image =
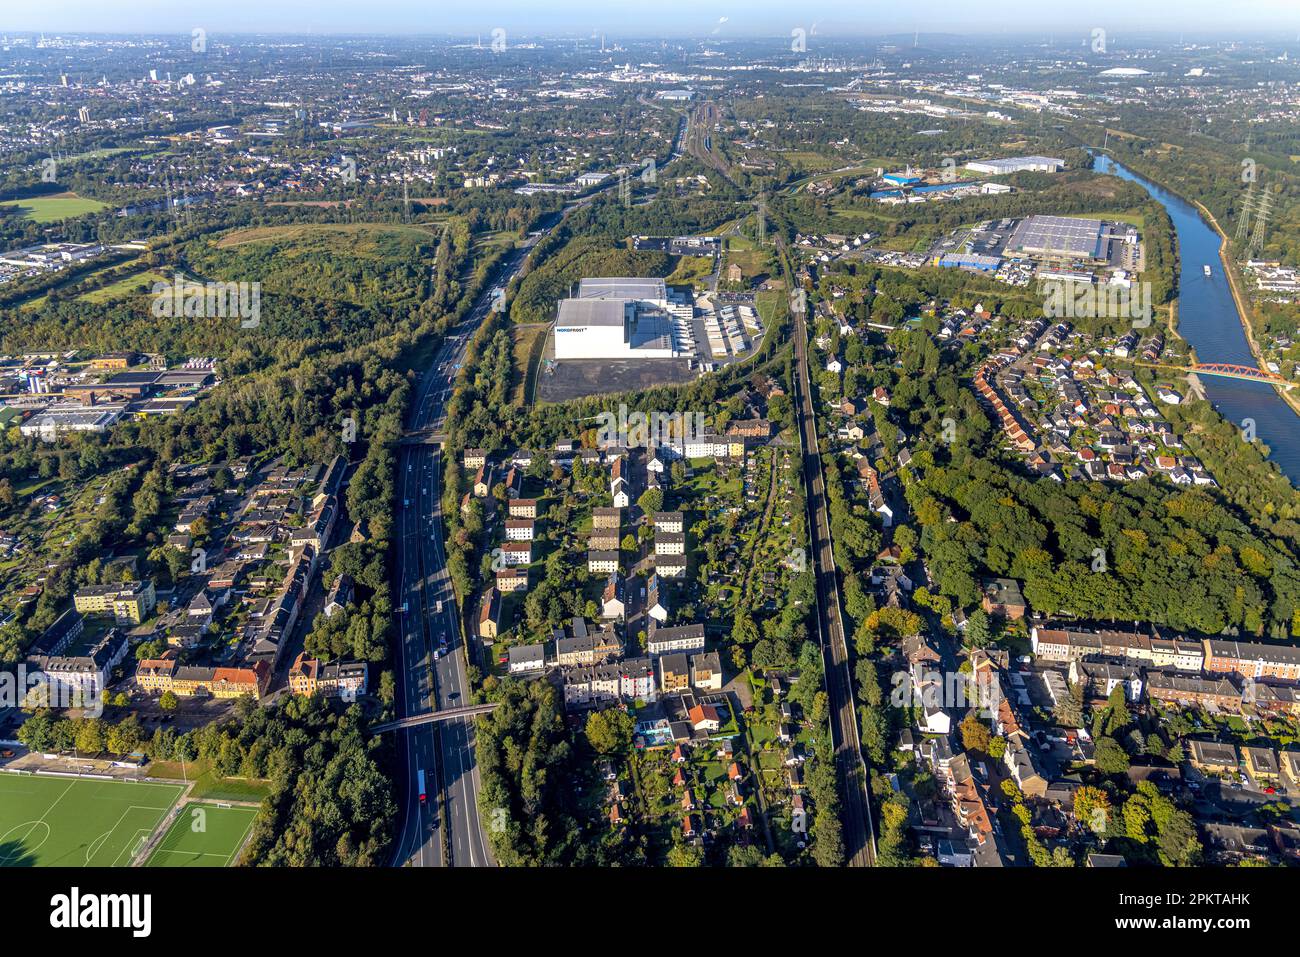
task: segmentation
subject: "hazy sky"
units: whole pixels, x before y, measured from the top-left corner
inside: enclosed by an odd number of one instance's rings
[[[896,0],[607,0],[476,0],[467,3],[444,0],[65,0],[8,0],[0,5],[0,31],[189,33],[195,26],[216,32],[474,34],[500,27],[514,34],[604,31],[610,35],[699,36],[787,35],[795,26],[829,35],[861,35],[902,31],[1007,33],[1104,29],[1112,34],[1126,29],[1213,32],[1234,35],[1272,33],[1289,40],[1300,34],[1300,0],[984,0],[930,0],[923,2]]]

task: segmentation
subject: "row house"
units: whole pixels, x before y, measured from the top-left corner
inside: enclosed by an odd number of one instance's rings
[[[512,567],[528,565],[532,562],[532,541],[506,541],[498,551],[501,561],[505,566]]]
[[[535,520],[538,516],[538,499],[519,498],[510,501],[508,505],[508,514],[511,519],[526,519]]]
[[[647,651],[653,658],[674,652],[703,651],[705,646],[705,633],[703,624],[693,624],[670,628],[659,627],[652,619],[647,638]]]
[[[596,705],[613,701],[653,701],[656,697],[655,667],[650,658],[637,658],[624,661],[573,668],[563,674],[563,685],[565,704],[579,706]]]
[[[509,568],[495,572],[495,587],[501,594],[509,594],[522,591],[527,591],[529,586],[529,575],[526,568]]]
[[[679,578],[685,576],[687,569],[687,562],[684,555],[655,555],[654,559],[655,575],[667,578]]]
[[[1083,688],[1085,695],[1095,700],[1106,699],[1116,687],[1122,687],[1128,702],[1140,701],[1143,685],[1142,673],[1136,665],[1116,659],[1104,660],[1093,658],[1083,658],[1070,661],[1069,676],[1071,683],[1078,684]]]
[[[654,539],[654,555],[659,556],[681,556],[685,554],[685,534],[680,532],[660,532],[656,531]]]
[[[247,694],[258,700],[265,692],[271,672],[271,666],[266,661],[257,661],[246,667],[213,667],[183,666],[173,657],[142,660],[137,667],[137,685],[143,690],[160,694],[168,691],[183,697],[237,698]]]
[[[1267,678],[1293,682],[1300,681],[1300,648],[1292,646],[1214,639],[1204,639],[1204,671],[1213,674],[1234,674],[1253,679]]]
[[[654,528],[656,533],[684,533],[684,517],[682,511],[665,511],[656,513],[654,519]]]
[[[1239,711],[1243,698],[1242,691],[1229,678],[1203,678],[1198,676],[1177,674],[1153,670],[1146,677],[1146,688],[1148,696],[1151,700],[1182,707],[1195,707],[1231,711]]]
[[[535,534],[535,522],[528,519],[506,519],[505,524],[505,536],[507,541],[526,542],[534,542]]]
[[[619,552],[615,550],[594,550],[587,553],[588,573],[608,575],[618,572],[619,568]]]
[[[559,628],[554,635],[555,655],[555,664],[561,667],[595,664],[622,657],[623,647],[612,625],[607,624],[593,632],[588,629],[585,620],[575,616],[567,633]]]
[[[291,693],[308,696],[318,694],[328,698],[337,698],[346,702],[352,702],[367,692],[368,668],[366,662],[343,662],[325,663],[313,658],[303,652],[298,655],[289,671],[288,682]]]

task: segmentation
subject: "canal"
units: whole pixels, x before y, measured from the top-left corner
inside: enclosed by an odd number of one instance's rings
[[[1200,363],[1221,362],[1256,366],[1219,254],[1220,238],[1195,206],[1137,174],[1105,154],[1095,154],[1095,170],[1137,183],[1164,206],[1175,228],[1180,261],[1178,320],[1178,333],[1191,344]],[[1257,435],[1271,450],[1270,457],[1295,484],[1300,485],[1300,420],[1272,386],[1262,383],[1202,376],[1198,378],[1216,411],[1240,427],[1246,418],[1254,421]],[[1207,278],[1202,267],[1209,265],[1213,274]]]

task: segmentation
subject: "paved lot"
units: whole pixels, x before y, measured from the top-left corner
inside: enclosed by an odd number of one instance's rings
[[[538,385],[538,397],[545,402],[562,402],[586,396],[648,389],[655,386],[691,382],[698,372],[687,368],[687,359],[652,359],[638,361],[620,360],[563,360],[543,368]]]

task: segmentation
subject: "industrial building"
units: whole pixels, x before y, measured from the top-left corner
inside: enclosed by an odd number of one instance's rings
[[[1008,251],[1048,258],[1063,258],[1089,260],[1106,260],[1110,233],[1101,220],[1041,215],[1027,217],[1018,225],[1007,244]]]
[[[978,161],[971,161],[966,164],[966,169],[976,172],[992,175],[1005,175],[1021,171],[1058,172],[1066,166],[1063,159],[1035,155]]]
[[[690,326],[694,308],[688,294],[669,289],[661,278],[587,278],[580,281],[576,295],[560,301],[554,331],[555,359],[647,359],[688,357],[694,355],[694,341]]]

